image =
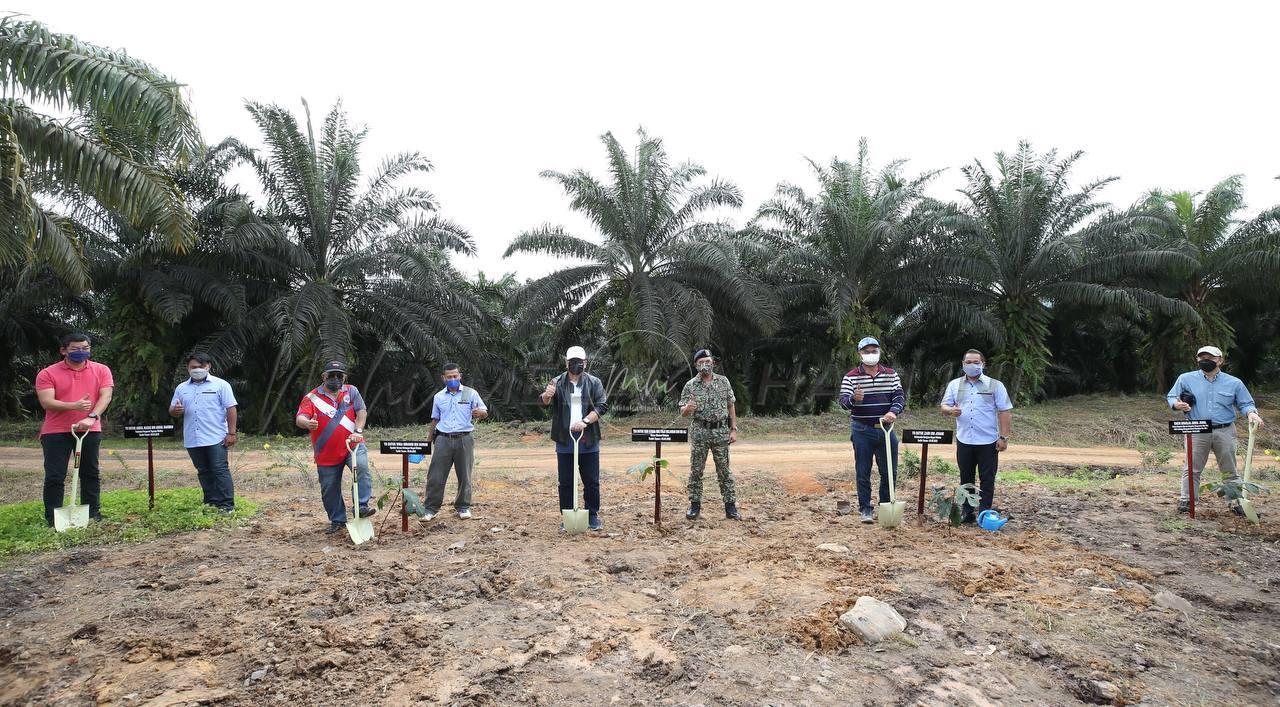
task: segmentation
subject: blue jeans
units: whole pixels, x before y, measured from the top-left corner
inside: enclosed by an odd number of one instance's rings
[[[220,443],[213,445],[187,448],[188,453],[197,471],[198,479],[203,491],[203,503],[228,511],[234,510],[234,486],[228,463],[228,449]]]
[[[350,456],[342,464],[329,466],[317,465],[317,469],[321,491],[322,501],[330,523],[347,523],[347,513],[345,505],[345,495],[351,488],[342,483],[343,469],[350,467]],[[360,508],[368,507],[372,491],[371,475],[369,470],[367,446],[360,444],[356,449],[356,474]]]
[[[853,420],[851,424],[851,440],[855,455],[856,483],[860,510],[865,511],[872,510],[870,477],[873,456],[880,471],[879,498],[881,503],[889,503],[888,461],[886,457],[884,429],[877,427],[872,427]],[[898,441],[896,434],[890,433],[890,443],[894,470],[898,468]]]

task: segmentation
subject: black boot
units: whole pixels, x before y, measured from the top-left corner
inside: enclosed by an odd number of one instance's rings
[[[734,502],[729,502],[725,504],[725,514],[727,519],[736,520],[741,518]]]
[[[689,520],[696,520],[700,514],[700,502],[691,502],[685,517]]]

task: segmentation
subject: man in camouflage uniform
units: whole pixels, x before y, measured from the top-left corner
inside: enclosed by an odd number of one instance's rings
[[[713,373],[714,362],[712,354],[708,349],[700,349],[693,356],[698,375],[685,384],[679,399],[681,415],[687,417],[692,416],[690,474],[687,488],[690,505],[685,517],[693,521],[700,516],[704,472],[708,450],[712,454],[727,518],[735,520],[740,518],[736,505],[736,491],[730,468],[729,445],[737,441],[735,396],[727,377]]]

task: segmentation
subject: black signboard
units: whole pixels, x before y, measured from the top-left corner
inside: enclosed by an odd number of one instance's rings
[[[391,441],[383,440],[380,444],[380,454],[391,454],[410,455],[414,454],[427,455],[431,454],[431,443],[428,441]]]
[[[147,438],[170,437],[175,436],[175,424],[156,424],[154,425],[127,425],[123,427],[124,435],[127,438]]]
[[[687,428],[631,428],[631,441],[636,442],[688,442],[689,432]]]
[[[1176,420],[1168,422],[1169,429],[1169,433],[1173,435],[1178,435],[1207,433],[1211,432],[1211,420]]]
[[[913,444],[944,444],[948,445],[953,443],[953,432],[950,430],[932,430],[911,429],[903,431],[903,439],[904,443]]]

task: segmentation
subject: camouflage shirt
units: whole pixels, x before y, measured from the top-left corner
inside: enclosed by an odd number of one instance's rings
[[[724,375],[714,374],[711,382],[704,385],[700,375],[687,382],[684,386],[678,403],[682,407],[692,400],[698,404],[692,416],[694,420],[706,422],[719,422],[728,419],[728,406],[736,402],[736,398],[729,380]]]

